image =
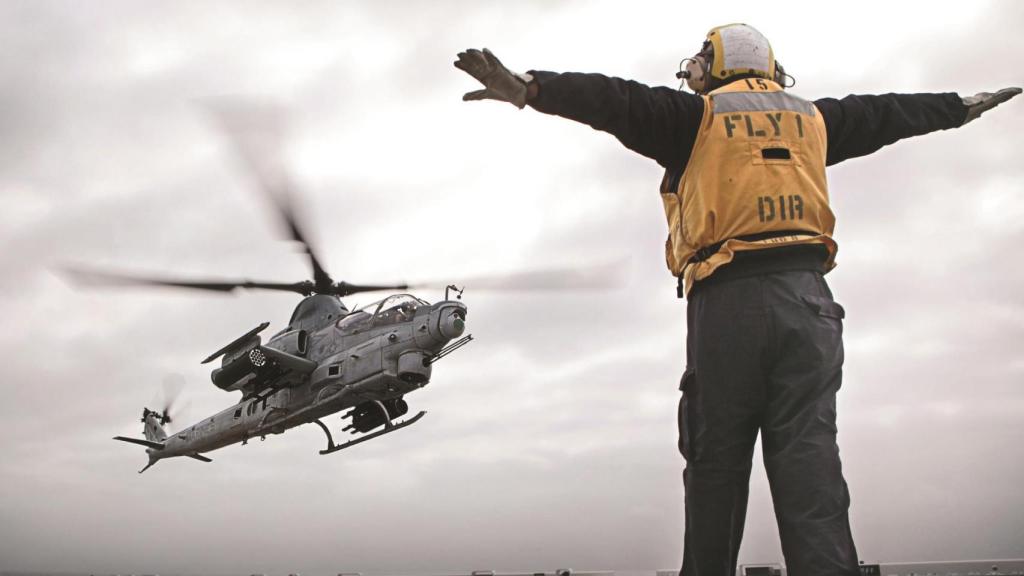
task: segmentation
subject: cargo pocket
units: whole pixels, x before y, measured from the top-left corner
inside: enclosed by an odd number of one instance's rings
[[[816,314],[820,316],[841,320],[845,318],[845,311],[841,305],[834,301],[825,297],[805,295],[801,295],[802,301]]]
[[[687,367],[680,381],[680,389],[682,393],[679,404],[678,411],[678,429],[679,433],[678,444],[679,451],[685,459],[689,460],[691,452],[691,439],[692,419],[690,415],[692,409],[691,406],[695,389],[693,385],[696,375],[695,369]]]

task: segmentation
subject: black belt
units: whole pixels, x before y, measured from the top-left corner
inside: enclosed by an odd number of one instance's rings
[[[705,261],[718,252],[725,243],[732,239],[748,242],[752,242],[774,238],[797,235],[818,235],[816,233],[800,230],[787,230],[785,231],[766,232],[747,235],[742,235],[720,241],[701,248],[696,251],[693,257],[688,260],[687,266]],[[685,289],[684,274],[680,274],[677,278],[677,298],[685,298]]]

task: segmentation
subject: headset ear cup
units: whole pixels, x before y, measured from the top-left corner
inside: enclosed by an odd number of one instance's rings
[[[687,73],[686,78],[687,85],[696,93],[702,93],[707,86],[708,76],[708,66],[701,59],[695,58],[687,59],[685,67]]]

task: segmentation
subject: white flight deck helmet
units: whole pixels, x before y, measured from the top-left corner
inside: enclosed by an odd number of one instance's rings
[[[693,57],[684,59],[681,63],[678,78],[685,79],[688,86],[697,93],[704,94],[727,83],[728,80],[740,77],[752,77],[772,80],[787,88],[786,80],[788,76],[776,61],[771,47],[766,37],[754,28],[746,24],[736,23],[715,27],[709,31],[700,52]]]

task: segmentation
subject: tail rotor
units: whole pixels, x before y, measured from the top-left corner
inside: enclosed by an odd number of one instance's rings
[[[159,406],[157,411],[144,406],[140,422],[144,423],[143,431],[144,439],[118,436],[113,439],[146,447],[149,460],[148,464],[138,472],[142,473],[161,459],[160,453],[165,449],[165,445],[168,437],[164,427],[173,421],[172,414],[177,412],[175,407],[185,383],[184,377],[179,374],[172,373],[164,377],[160,396],[152,405]],[[203,459],[194,454],[194,458]]]

